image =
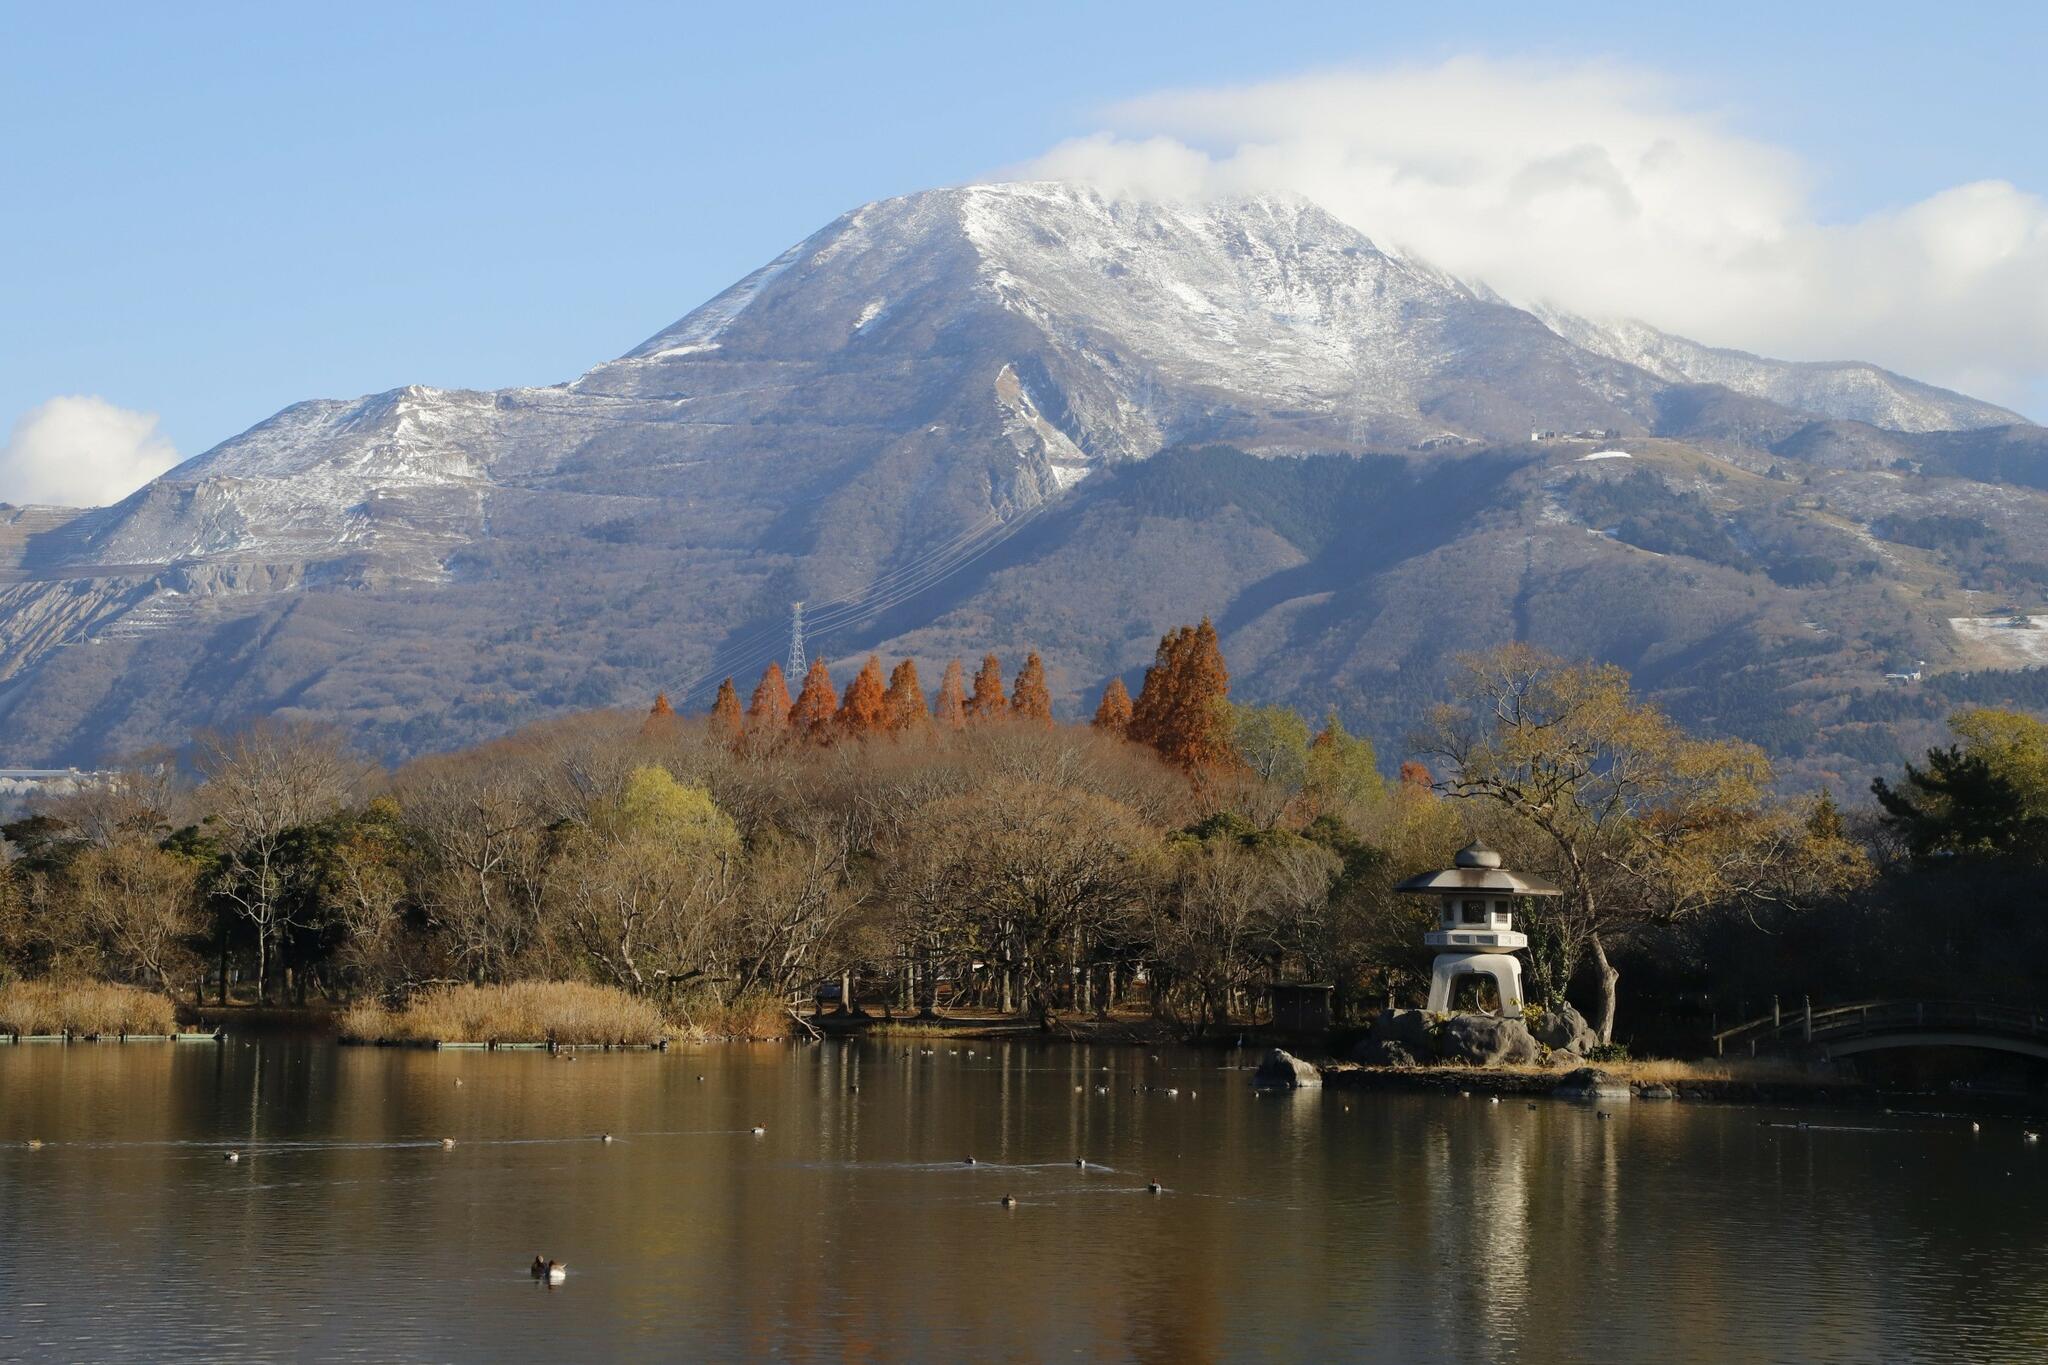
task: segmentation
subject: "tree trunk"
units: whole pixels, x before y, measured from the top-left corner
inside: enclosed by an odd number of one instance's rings
[[[1596,1030],[1602,1044],[1612,1044],[1617,1002],[1618,972],[1612,965],[1605,951],[1600,935],[1596,932],[1590,938],[1599,990]]]
[[[223,920],[220,943],[218,988],[219,1004],[225,1007],[228,1003],[229,973],[229,932]]]
[[[256,1003],[260,1005],[268,1004],[268,980],[270,948],[269,934],[263,925],[259,924],[257,934]]]

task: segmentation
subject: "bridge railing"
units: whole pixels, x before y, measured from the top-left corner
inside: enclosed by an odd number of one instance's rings
[[[2041,1007],[1952,1000],[1896,1000],[1859,1002],[1816,1009],[1808,997],[1796,1008],[1786,1009],[1776,1002],[1772,1013],[1713,1034],[1717,1056],[1746,1049],[1753,1056],[1761,1049],[1795,1041],[1804,1043],[1913,1030],[1977,1032],[2011,1037],[2048,1038],[2048,1014]]]

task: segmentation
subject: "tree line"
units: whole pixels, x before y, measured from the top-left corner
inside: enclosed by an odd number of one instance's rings
[[[872,656],[840,692],[819,661],[794,698],[772,664],[743,709],[729,679],[704,716],[679,716],[664,696],[647,713],[587,712],[383,773],[320,727],[269,721],[197,740],[186,762],[148,762],[8,823],[0,900],[0,975],[108,977],[211,1000],[403,1000],[437,984],[591,980],[650,998],[678,1017],[840,985],[848,1002],[926,1014],[969,1004],[1053,1020],[1136,1005],[1197,1031],[1255,1018],[1263,986],[1286,979],[1331,982],[1343,1011],[1418,1001],[1426,986],[1432,909],[1391,892],[1400,878],[1444,865],[1475,835],[1566,892],[1521,909],[1532,940],[1529,988],[1538,1001],[1580,1000],[1605,1040],[1615,1038],[1624,973],[1647,984],[1643,1016],[1669,1012],[1681,998],[1791,990],[2025,990],[2001,941],[1974,928],[1953,895],[2039,896],[2048,855],[2048,726],[2012,712],[1960,713],[1957,743],[1878,788],[1868,808],[1775,796],[1768,761],[1751,745],[1691,736],[1634,694],[1623,671],[1510,646],[1468,660],[1391,781],[1369,742],[1285,708],[1234,703],[1216,632],[1207,621],[1167,633],[1135,699],[1113,679],[1087,725],[1055,722],[1043,662],[1032,653],[1008,686],[994,654],[969,678],[956,660],[928,700],[911,659],[887,673]]]

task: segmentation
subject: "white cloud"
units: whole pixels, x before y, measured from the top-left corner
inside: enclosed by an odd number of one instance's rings
[[[1435,66],[1314,74],[1251,85],[1163,92],[1112,108],[1106,131],[1057,146],[1024,173],[1092,182],[1116,192],[1172,197],[1274,190],[1302,192],[1378,240],[1527,302],[1547,301],[1597,317],[1631,317],[1708,342],[1797,359],[1865,359],[2048,417],[2048,201],[2002,180],[1971,183],[1850,222],[1820,222],[1809,200],[1807,167],[1791,151],[1736,134],[1719,115],[1687,105],[1674,81],[1640,69],[1596,63],[1566,65],[1459,58]]]
[[[159,431],[156,415],[124,409],[95,396],[76,395],[54,397],[20,417],[0,455],[0,502],[98,506],[115,502],[180,461],[171,441]]]

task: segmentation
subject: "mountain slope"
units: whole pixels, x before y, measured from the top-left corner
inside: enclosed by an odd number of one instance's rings
[[[1310,203],[1264,197],[1193,206],[1112,201],[1065,185],[1023,184],[931,191],[856,209],[626,354],[559,386],[478,392],[424,389],[295,405],[104,510],[0,512],[0,761],[89,761],[261,712],[334,718],[390,757],[482,737],[551,710],[640,701],[661,686],[694,701],[728,671],[749,677],[781,648],[787,602],[809,602],[816,652],[841,656],[885,641],[944,651],[1044,643],[1071,705],[1145,656],[1166,624],[1211,610],[1224,621],[1246,694],[1345,702],[1385,736],[1398,718],[1375,679],[1399,671],[1403,698],[1440,668],[1445,618],[1474,622],[1461,648],[1516,633],[1670,673],[1723,637],[1771,657],[1787,654],[1786,598],[1755,628],[1761,598],[1808,591],[1771,580],[1771,536],[1836,564],[1899,507],[1974,506],[1980,488],[2010,500],[1985,516],[2010,529],[2031,513],[2039,427],[1917,434],[1840,420],[1839,404],[1799,406],[1625,361],[1419,263],[1390,256]],[[1528,469],[1568,467],[1592,446],[1528,441],[1531,429],[1606,430],[1687,470],[1674,486],[1761,485],[1885,510],[1784,506],[1764,520],[1722,509],[1654,512],[1697,540],[1645,548],[1588,524]],[[1206,474],[1185,486],[1195,515],[1128,502],[1155,452],[1215,444],[1253,455],[1220,501]],[[1878,558],[1901,594],[1992,592],[1980,569]],[[1867,629],[1917,641],[1917,606],[1869,590]],[[1330,451],[1399,453],[1394,462],[1270,461]]]
[[[1636,367],[1674,383],[1718,385],[1801,412],[1910,432],[1988,428],[2025,423],[2025,419],[2006,409],[1860,362],[1795,362],[1775,360],[1733,349],[1709,347],[1629,318],[1598,323],[1555,308],[1539,306],[1531,310],[1554,331],[1584,349]]]

